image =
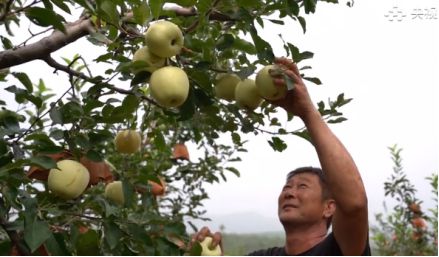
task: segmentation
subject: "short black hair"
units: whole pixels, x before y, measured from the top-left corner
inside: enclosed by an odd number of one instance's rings
[[[315,175],[319,177],[320,187],[321,185],[322,191],[322,199],[325,200],[329,199],[331,196],[331,194],[327,185],[327,182],[325,174],[321,168],[314,167],[310,166],[306,166],[304,167],[300,167],[293,170],[288,173],[286,178],[286,182],[287,182],[293,177],[298,174],[306,173],[310,173]],[[327,221],[327,226],[328,230],[331,225],[332,219],[332,215]]]

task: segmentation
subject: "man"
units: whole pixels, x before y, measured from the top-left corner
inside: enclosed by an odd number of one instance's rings
[[[271,102],[283,108],[288,112],[301,118],[307,128],[321,164],[322,170],[310,167],[300,168],[288,174],[287,181],[280,194],[278,201],[278,216],[285,230],[286,240],[284,247],[277,247],[256,251],[249,255],[370,255],[370,249],[368,241],[368,219],[367,198],[360,174],[352,158],[338,138],[331,131],[312,102],[295,63],[286,58],[276,58],[275,62],[294,83],[296,88],[288,92],[286,98]],[[211,234],[208,228],[204,227],[191,239],[201,241],[207,236],[213,237],[213,247],[221,243],[221,236],[219,232]],[[286,85],[285,79],[278,75],[273,75],[273,82],[281,87]],[[332,232],[327,232],[332,222]]]

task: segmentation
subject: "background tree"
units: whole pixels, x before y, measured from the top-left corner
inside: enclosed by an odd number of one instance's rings
[[[283,129],[277,117],[277,109],[265,102],[256,111],[249,111],[215,97],[213,87],[219,73],[235,73],[242,79],[253,76],[259,67],[272,63],[274,56],[272,47],[283,47],[285,54],[296,61],[304,72],[312,67],[302,65],[301,61],[312,58],[313,52],[300,50],[291,42],[283,42],[283,46],[273,46],[258,34],[267,22],[283,26],[292,20],[299,23],[305,33],[306,25],[305,15],[316,12],[317,0],[254,1],[250,0],[184,0],[178,1],[154,0],[95,0],[6,0],[0,2],[0,17],[2,50],[0,54],[0,79],[2,88],[14,96],[14,105],[2,95],[0,117],[0,250],[2,254],[109,255],[179,255],[185,252],[184,246],[188,239],[185,218],[203,218],[202,201],[208,197],[202,185],[225,181],[227,172],[240,175],[230,162],[238,161],[237,152],[246,150],[240,135],[247,133],[267,133],[273,135],[269,143],[275,151],[283,151],[288,146],[281,140],[282,135],[292,134],[308,139],[307,132],[302,128],[290,132]],[[138,64],[132,61],[134,52],[144,45],[144,33],[156,20],[168,20],[179,26],[184,34],[184,47],[179,55],[166,59],[167,65],[181,67],[188,75],[190,82],[189,96],[183,105],[177,108],[162,108],[149,95],[149,72],[132,72]],[[58,166],[55,162],[66,159],[78,160],[87,167],[92,179],[82,196],[72,200],[64,200],[52,194],[46,182],[49,170]],[[55,94],[37,74],[14,71],[14,67],[35,60],[45,62],[41,69],[51,68],[55,73],[68,73],[70,87],[60,95]],[[85,36],[93,47],[106,48],[106,53],[88,61],[80,55],[56,56],[55,51]],[[140,131],[142,137],[140,151],[134,154],[121,154],[115,150],[113,139],[122,128]],[[338,108],[350,102],[340,93],[336,99],[317,103],[319,110],[328,122],[337,123],[345,120]],[[105,197],[105,185],[115,180],[122,180],[124,201],[123,207]],[[191,160],[185,150],[185,143],[195,144],[203,156],[197,160]],[[89,68],[90,63],[98,63],[106,68],[103,73],[97,74]],[[14,35],[25,33],[30,22],[29,39],[18,43]],[[316,84],[321,84],[320,80],[302,74],[303,78]],[[220,136],[231,137],[230,144],[224,143]],[[338,0],[326,0],[325,2],[338,3]]]
[[[379,225],[372,227],[373,239],[376,245],[375,254],[388,256],[393,255],[437,255],[438,251],[437,235],[438,221],[437,196],[438,194],[438,174],[434,173],[426,179],[430,181],[433,197],[436,202],[436,208],[427,210],[423,210],[421,207],[422,202],[416,196],[416,189],[407,177],[403,169],[401,154],[402,149],[396,145],[389,147],[394,164],[393,173],[384,186],[386,196],[388,196],[397,201],[392,211],[388,214],[380,213],[375,216]]]

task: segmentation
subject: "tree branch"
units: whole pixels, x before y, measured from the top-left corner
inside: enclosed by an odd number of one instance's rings
[[[63,65],[57,62],[52,58],[49,56],[44,59],[45,62],[50,66],[54,68],[55,68],[55,72],[58,70],[63,71],[70,75],[70,76],[74,76],[82,79],[86,81],[94,84],[98,84],[102,82],[98,82],[94,79],[80,72],[76,71],[72,69],[68,66]],[[135,95],[134,91],[118,88],[108,83],[104,82],[105,87],[111,90],[122,94],[129,95]],[[156,102],[149,98],[145,96],[141,96],[142,99],[147,101],[152,104],[159,106]]]
[[[64,33],[60,31],[54,31],[50,36],[46,37],[35,43],[31,44],[15,49],[11,49],[0,52],[0,69],[2,69],[18,65],[37,59],[45,59],[53,52],[67,45],[88,34],[94,30],[93,24],[90,19],[82,19],[66,25],[66,32]]]

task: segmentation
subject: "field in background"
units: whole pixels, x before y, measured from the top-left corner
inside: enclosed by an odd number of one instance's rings
[[[257,250],[276,246],[280,246],[284,245],[284,232],[267,232],[265,233],[252,233],[246,234],[224,233],[223,236],[223,245],[224,255],[241,256],[246,255],[251,252]]]

